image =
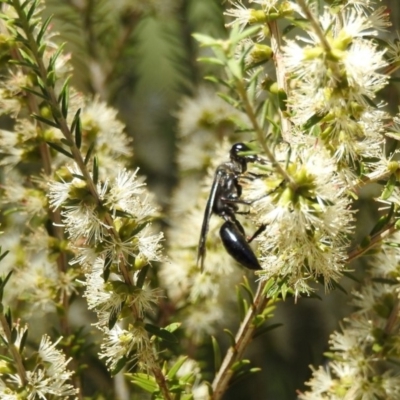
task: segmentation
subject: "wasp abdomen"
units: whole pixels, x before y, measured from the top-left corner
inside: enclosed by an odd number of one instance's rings
[[[229,255],[230,255],[239,263],[249,269],[256,270],[261,269],[260,265],[254,253],[246,239],[243,234],[236,225],[236,224],[230,221],[226,221],[220,228],[220,236],[222,240],[224,246]]]

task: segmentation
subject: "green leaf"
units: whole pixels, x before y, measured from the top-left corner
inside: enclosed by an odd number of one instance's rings
[[[38,75],[39,71],[38,68],[34,65],[32,65],[32,64],[17,60],[9,60],[8,63],[31,69],[37,73]]]
[[[126,365],[128,360],[127,359],[125,356],[122,356],[118,361],[115,367],[111,372],[112,375],[114,376],[120,372],[125,366]]]
[[[18,337],[18,332],[16,328],[12,328],[11,331],[11,342],[13,345]]]
[[[73,159],[73,155],[66,150],[60,146],[54,143],[50,142],[46,142],[50,147],[59,152],[72,159]]]
[[[380,197],[381,197],[382,200],[387,200],[392,194],[395,188],[396,182],[396,176],[395,174],[391,174]]]
[[[204,79],[214,83],[217,83],[228,88],[229,89],[233,89],[231,85],[227,82],[224,80],[214,76],[208,75],[209,76],[205,76]]]
[[[165,329],[170,332],[171,332],[171,333],[176,331],[176,330],[180,328],[181,324],[180,322],[175,322],[177,323],[172,323],[168,325],[163,329]]]
[[[303,126],[303,130],[308,130],[322,120],[327,114],[328,113],[323,113],[325,114],[315,114],[308,119]]]
[[[230,381],[230,385],[231,387],[241,382],[245,379],[247,379],[251,376],[261,371],[261,368],[251,368],[249,369],[244,369],[238,372],[232,377]]]
[[[218,92],[217,95],[229,104],[236,108],[237,108],[239,103],[238,102],[237,100],[224,93]]]
[[[39,1],[35,0],[26,14],[26,17],[28,21],[30,21],[33,15],[34,14],[38,4],[38,2]]]
[[[228,329],[224,329],[224,331],[228,336],[228,337],[230,340],[230,344],[233,348],[236,344],[236,342],[234,334]]]
[[[248,279],[245,277],[244,276],[243,282],[240,284],[243,289],[248,293],[250,302],[252,304],[254,301],[254,294],[252,289],[250,286]]]
[[[238,308],[240,320],[243,320],[244,317],[248,308],[246,305],[246,302],[243,297],[241,292],[240,288],[236,287],[236,292]]]
[[[47,74],[46,79],[46,85],[51,87],[54,88],[56,80],[56,75],[54,70],[50,70]]]
[[[46,19],[43,23],[38,34],[36,38],[37,45],[40,46],[44,35],[53,17],[51,14],[50,16],[46,18]]]
[[[389,137],[398,141],[400,141],[400,132],[385,132],[385,136]]]
[[[361,284],[362,282],[362,281],[358,279],[352,274],[346,271],[342,271],[342,274],[348,278],[356,282]]]
[[[73,143],[69,140],[65,139],[67,138],[62,138],[61,137],[60,142],[63,144],[69,147],[73,147]]]
[[[283,300],[285,300],[289,289],[287,285],[285,284],[287,283],[283,283],[281,286],[281,295]]]
[[[9,308],[4,315],[10,329],[11,329],[12,325],[12,316],[11,311]]]
[[[54,67],[57,60],[60,55],[64,49],[65,45],[65,43],[61,43],[63,44],[59,45],[56,52],[50,59],[47,71],[48,71],[48,75],[50,73],[54,73]]]
[[[93,159],[93,181],[95,185],[98,183],[99,170],[98,169],[98,160],[96,155]]]
[[[3,297],[4,293],[4,289],[7,283],[13,272],[12,269],[6,276],[5,278],[0,280],[0,305],[2,306]],[[8,251],[7,251],[0,255],[2,260],[8,253]],[[1,310],[1,313],[3,313],[3,310]]]
[[[269,292],[275,284],[276,283],[274,279],[275,278],[272,278],[268,280],[263,290],[263,295],[269,297],[271,297],[268,294]]]
[[[337,282],[333,281],[331,283],[333,287],[338,289],[343,292],[343,293],[347,295],[348,293],[344,288],[344,287]]]
[[[23,352],[26,342],[28,334],[28,329],[26,329],[23,334],[20,342],[19,351],[21,353]]]
[[[191,35],[202,45],[200,46],[212,46],[216,45],[221,46],[221,41],[220,39],[216,39],[210,36],[198,33],[195,33]]]
[[[73,121],[71,125],[71,132],[74,132],[75,136],[75,143],[79,150],[80,149],[82,141],[82,129],[80,115],[81,111],[80,107],[75,114]]]
[[[159,389],[153,377],[148,374],[138,373],[134,373],[127,376],[131,376],[131,382],[137,386],[150,393],[154,393],[154,392]]]
[[[111,330],[115,325],[118,319],[118,317],[121,311],[122,307],[115,307],[111,310],[108,323],[108,329]]]
[[[393,215],[394,211],[394,203],[391,203],[390,208],[387,214],[380,217],[378,221],[375,225],[370,232],[369,236],[372,236],[380,232],[390,221]]]
[[[200,57],[196,59],[198,60],[196,61],[205,63],[209,64],[225,66],[225,62],[217,58],[211,57]]]
[[[243,80],[243,75],[241,65],[239,61],[235,59],[229,59],[227,63],[227,67],[228,69],[235,78],[240,81]]]
[[[37,120],[43,123],[56,128],[59,129],[59,128],[58,124],[54,121],[48,119],[36,114],[34,114],[30,115]]]
[[[104,267],[103,276],[105,282],[107,282],[109,278],[112,262],[113,258],[110,253],[107,253],[105,257]]]
[[[166,376],[168,380],[170,380],[174,379],[177,373],[184,363],[187,360],[188,356],[182,356],[184,357],[180,357],[175,364],[171,367]]]
[[[4,259],[9,252],[8,250],[4,252],[0,255],[0,261]],[[8,280],[9,276],[10,276],[12,272],[11,270],[8,274],[6,279]]]
[[[35,95],[36,96],[41,98],[47,101],[49,97],[44,94],[36,91],[28,87],[24,86],[20,87],[25,91]]]
[[[142,288],[145,281],[146,276],[149,270],[149,265],[147,265],[141,269],[138,274],[136,284],[137,287]]]
[[[241,40],[254,35],[258,33],[262,27],[259,25],[260,26],[256,26],[250,27],[242,31],[236,36],[235,35],[234,39],[236,42],[242,41]]]
[[[92,142],[88,150],[84,160],[84,164],[87,165],[95,146],[95,142]]]
[[[144,327],[145,328],[147,332],[160,338],[168,342],[174,343],[178,343],[177,339],[172,333],[165,329],[157,327],[157,326],[150,324],[146,323]]]
[[[30,66],[36,66],[36,64],[33,58],[26,52],[22,49],[20,47],[19,51],[21,55],[21,56],[26,63]]]
[[[68,115],[69,99],[69,83],[70,77],[68,77],[65,81],[64,83],[57,102],[61,103],[61,111],[64,118],[66,119]]]
[[[15,363],[13,359],[4,355],[1,355],[0,353],[0,360],[3,360],[11,364],[14,364]],[[0,336],[6,346],[7,346],[7,341],[1,336]]]
[[[214,360],[214,367],[215,371],[218,371],[220,369],[221,363],[221,350],[219,345],[218,342],[214,336],[211,336],[213,350]]]
[[[253,335],[253,339],[254,339],[267,333],[281,326],[283,326],[284,325],[280,323],[276,323],[267,326],[261,327],[256,330]]]
[[[234,363],[231,368],[232,371],[236,372],[249,365],[250,363],[250,361],[246,359],[242,359],[244,360],[239,360]]]

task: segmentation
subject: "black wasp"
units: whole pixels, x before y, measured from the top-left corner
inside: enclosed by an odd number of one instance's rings
[[[246,203],[240,200],[242,192],[242,188],[239,182],[240,175],[246,172],[248,162],[259,162],[264,163],[264,161],[255,155],[240,155],[240,153],[249,152],[251,149],[243,143],[235,143],[230,150],[230,161],[223,163],[217,167],[215,174],[213,183],[206,207],[199,241],[197,263],[203,271],[206,248],[206,239],[209,227],[209,221],[212,213],[222,217],[225,221],[220,229],[220,236],[224,246],[229,255],[233,257],[236,261],[247,268],[254,270],[261,269],[260,265],[246,238],[244,229],[234,214],[238,212],[238,203]],[[255,234],[252,239],[257,235]]]

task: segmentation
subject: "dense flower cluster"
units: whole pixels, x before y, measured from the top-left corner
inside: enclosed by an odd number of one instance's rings
[[[370,272],[369,282],[359,291],[353,292],[353,305],[358,309],[346,319],[340,332],[335,332],[331,335],[330,344],[330,352],[332,359],[327,367],[320,367],[314,370],[312,379],[307,383],[311,390],[299,395],[301,400],[329,399],[330,400],[383,398],[389,400],[399,399],[400,393],[400,380],[397,369],[391,364],[391,360],[399,357],[400,344],[396,319],[398,318],[398,300],[399,282],[393,281],[392,276],[398,276],[399,270],[399,249],[387,247],[384,254],[376,258]]]

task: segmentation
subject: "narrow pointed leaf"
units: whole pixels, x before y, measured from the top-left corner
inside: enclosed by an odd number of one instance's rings
[[[221,363],[221,350],[219,345],[218,342],[214,336],[211,337],[213,350],[214,360],[214,370],[217,371],[220,369]]]
[[[180,357],[170,369],[168,372],[166,377],[170,380],[174,379],[177,373],[184,363],[187,360],[188,356],[183,356],[185,357]]]
[[[6,258],[6,256],[9,252],[8,250],[4,252],[0,255],[0,262],[5,256]],[[11,270],[9,274],[8,274],[6,279],[8,280],[9,276],[10,276],[12,272]]]
[[[281,326],[283,326],[284,325],[280,323],[277,323],[273,324],[259,328],[255,331],[253,335],[253,339],[254,339],[267,333]]]
[[[226,329],[224,329],[224,331],[228,336],[228,337],[230,340],[231,345],[233,348],[236,344],[235,336],[233,334],[230,330]]]
[[[172,333],[173,332],[174,332],[178,329],[180,328],[181,324],[180,322],[175,322],[177,323],[172,323],[166,326],[164,329],[167,330]]]
[[[387,224],[388,224],[392,217],[394,212],[394,203],[391,203],[389,211],[387,214],[382,216],[375,225],[372,229],[369,235],[370,236],[372,236],[376,234],[382,230],[385,226]]]
[[[93,159],[93,180],[94,184],[97,184],[98,182],[99,173],[98,166],[98,160],[96,155]]]
[[[48,100],[48,96],[47,96],[44,94],[36,91],[28,87],[24,86],[22,86],[22,89],[25,91],[35,95],[36,96],[41,98],[45,100]]]
[[[115,367],[111,372],[112,376],[114,376],[120,372],[125,366],[128,360],[127,359],[125,356],[122,356],[118,361]]]
[[[389,178],[381,195],[381,199],[383,200],[387,200],[392,194],[395,188],[396,182],[396,176],[395,174],[391,174]]]
[[[142,288],[145,281],[146,276],[149,270],[149,265],[146,265],[146,266],[142,268],[138,274],[137,279],[136,286],[140,288]]]
[[[150,393],[154,393],[158,388],[157,384],[155,383],[153,378],[147,374],[139,373],[134,373],[136,374],[132,374],[131,382],[137,386]]]
[[[118,319],[119,313],[120,313],[120,309],[117,309],[117,307],[114,307],[111,312],[109,318],[108,325],[108,329],[111,330],[115,325]]]
[[[32,117],[41,122],[48,125],[56,128],[59,129],[59,127],[56,122],[48,119],[36,114],[32,114]]]
[[[52,15],[48,17],[47,17],[45,21],[44,21],[36,38],[36,41],[39,46],[41,45],[41,42],[46,31],[51,21],[53,16]]]
[[[157,327],[157,326],[150,324],[145,324],[144,329],[145,327],[146,331],[168,342],[175,343],[179,342],[178,341],[177,339],[172,333],[165,329]]]
[[[25,347],[26,342],[28,334],[28,330],[25,330],[23,334],[21,339],[19,348],[19,352],[22,353]]]
[[[95,146],[95,142],[92,142],[88,150],[84,160],[85,165],[87,165]]]
[[[46,142],[47,144],[55,150],[59,152],[72,159],[73,159],[73,155],[66,150],[60,146],[54,143],[50,142]]]

